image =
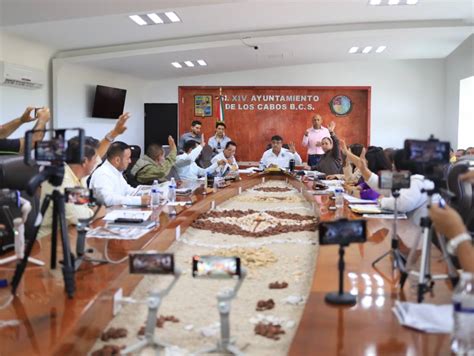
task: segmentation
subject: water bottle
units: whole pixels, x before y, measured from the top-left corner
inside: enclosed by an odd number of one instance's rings
[[[151,189],[151,204],[150,202],[151,208],[155,208],[159,206],[160,204],[160,198],[159,185],[157,180],[154,180]]]
[[[176,185],[177,187],[174,177],[172,177],[170,182],[168,196],[168,200],[171,202],[175,202],[176,200]]]
[[[219,183],[220,178],[216,176],[214,177],[213,186],[213,192],[216,193],[218,191]]]
[[[335,199],[335,205],[337,209],[342,208],[343,208],[344,204],[343,191],[341,188],[337,188],[334,193]]]
[[[289,164],[289,171],[292,172],[295,170],[295,159],[290,159]]]
[[[474,355],[474,273],[463,272],[457,285],[452,297],[453,305],[453,313],[454,323],[452,335],[452,342],[451,346],[454,353],[460,355]]]

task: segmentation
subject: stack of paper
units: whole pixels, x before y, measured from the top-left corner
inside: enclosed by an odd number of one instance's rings
[[[104,220],[109,221],[115,221],[115,220],[120,218],[125,219],[142,219],[143,221],[148,220],[152,213],[153,212],[149,210],[147,211],[132,209],[121,209],[117,210],[113,210],[105,215]]]
[[[453,326],[453,310],[452,305],[436,305],[423,303],[423,304],[396,301],[392,310],[399,321],[401,325],[409,327],[429,333],[451,333]]]
[[[353,212],[360,214],[379,214],[384,212],[380,207],[376,205],[364,204],[350,204],[349,207]]]
[[[354,197],[348,194],[344,194],[344,199],[350,204],[377,204],[377,202],[372,200],[367,200]]]
[[[395,218],[395,214],[363,214],[363,217],[366,218],[387,219],[393,219]],[[408,218],[406,214],[402,213],[398,213],[397,215],[397,219],[401,220],[405,220]]]

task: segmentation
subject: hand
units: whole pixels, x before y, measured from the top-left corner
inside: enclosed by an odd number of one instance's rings
[[[119,116],[114,128],[111,133],[111,134],[114,138],[122,134],[127,130],[126,123],[129,118],[130,118],[130,114],[127,112]]]
[[[43,107],[37,110],[37,114],[36,116],[38,120],[43,122],[45,123],[49,121],[51,116],[50,111],[50,109],[46,107]]]
[[[328,126],[328,130],[331,132],[333,132],[336,126],[336,123],[333,121],[332,120]]]
[[[172,136],[170,134],[168,137],[168,144],[170,148],[170,150],[176,150],[176,144]]]
[[[309,170],[307,171],[311,170],[311,167],[309,165],[303,165],[303,170]]]
[[[226,164],[227,163],[225,159],[221,159],[223,160],[220,160],[217,162],[218,166],[225,166]]]
[[[340,147],[343,154],[347,156],[348,150],[348,148],[345,142],[345,140],[341,139],[339,140],[340,144]]]
[[[296,152],[295,146],[294,142],[290,142],[288,146],[289,146],[290,153],[291,151],[294,155]]]
[[[470,171],[466,173],[465,173],[460,176],[460,178],[462,181],[467,182],[473,184],[474,184],[474,171]]]
[[[308,136],[309,135],[309,131],[308,128],[305,132],[304,136]]]
[[[321,147],[322,143],[321,141],[317,141],[316,143],[316,147]]]
[[[201,146],[204,147],[206,145],[204,133],[201,135]]]
[[[151,199],[150,195],[142,195],[141,198],[141,205],[144,206],[148,206],[150,203]]]
[[[21,123],[25,123],[30,122],[36,120],[36,117],[31,117],[31,112],[36,108],[32,107],[27,107],[23,114],[21,115],[20,119]]]
[[[462,233],[466,232],[467,230],[459,214],[455,210],[448,206],[444,208],[440,208],[437,204],[433,204],[429,210],[429,214],[431,218],[437,232],[445,236],[449,239],[453,238]]]

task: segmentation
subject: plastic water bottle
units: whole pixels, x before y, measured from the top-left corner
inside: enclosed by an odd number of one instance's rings
[[[344,205],[343,190],[339,188],[336,189],[334,194],[335,198],[335,205],[337,209],[342,208],[343,208]]]
[[[159,206],[160,204],[160,198],[159,185],[157,180],[154,180],[151,189],[151,204],[150,202],[151,208],[155,208]]]
[[[460,277],[460,280],[453,294],[452,300],[453,302],[453,310],[454,324],[452,336],[452,351],[458,355],[474,355],[474,273],[463,272]]]
[[[175,202],[176,200],[176,185],[177,187],[174,177],[172,177],[170,182],[168,196],[168,200],[171,202]]]

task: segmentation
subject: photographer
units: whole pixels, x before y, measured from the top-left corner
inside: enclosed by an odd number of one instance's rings
[[[4,125],[0,125],[0,154],[17,154],[15,153],[23,154],[25,145],[24,138],[14,139],[6,139],[9,136],[23,124],[37,120],[33,130],[41,130],[45,129],[46,125],[50,118],[50,113],[49,108],[43,107],[39,109],[35,109],[34,107],[27,107],[24,113],[20,117],[10,121]],[[32,138],[32,147],[34,147],[35,143],[42,140],[44,136],[44,132],[35,132]],[[30,116],[34,109],[35,115],[34,117]]]
[[[465,226],[460,215],[453,209],[447,206],[443,209],[436,205],[432,205],[429,210],[430,216],[437,232],[443,235],[450,240],[448,244],[451,250],[459,259],[460,264],[463,270],[470,272],[474,272],[474,248],[472,243],[472,239]]]
[[[84,161],[80,164],[65,164],[65,169],[63,181],[60,187],[57,188],[63,193],[65,188],[81,187],[87,189],[81,182],[82,178],[90,174],[96,162],[96,151],[94,147],[86,144],[84,147]],[[78,223],[78,219],[86,219],[92,217],[95,212],[86,205],[78,205],[66,202],[65,207],[66,218],[67,224],[74,225]],[[42,224],[38,233],[38,238],[51,234],[52,226],[52,221],[53,207],[51,203],[44,216]],[[74,157],[79,155],[80,147],[78,138],[73,138],[68,141],[66,153],[67,157]],[[48,182],[44,182],[41,187],[41,202],[45,199],[46,195],[51,194],[55,188]]]
[[[400,189],[400,195],[397,202],[398,211],[401,213],[406,213],[410,220],[417,225],[419,225],[420,219],[428,214],[427,209],[428,197],[426,193],[422,193],[422,190],[430,190],[434,188],[434,183],[423,176],[419,174],[413,174],[410,178],[410,188]],[[378,186],[379,177],[368,168],[364,149],[359,158],[348,151],[347,157],[360,171],[366,183],[375,191],[379,191]],[[381,209],[394,210],[395,199],[393,196],[387,197],[380,195],[377,199]],[[404,150],[397,150],[394,156],[395,166],[396,169],[411,168],[404,160]]]

